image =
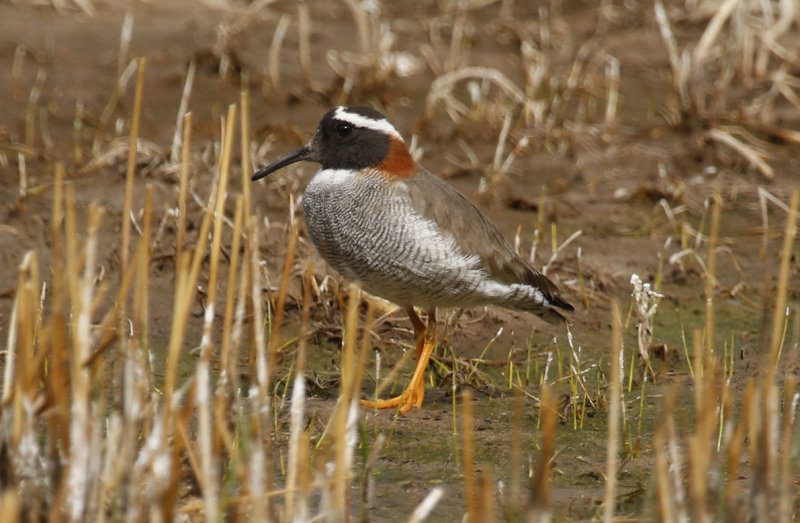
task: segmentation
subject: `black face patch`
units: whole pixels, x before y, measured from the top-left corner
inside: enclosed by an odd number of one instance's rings
[[[360,126],[355,122],[337,118],[336,114],[337,108],[328,112],[322,119],[310,145],[314,152],[314,160],[322,164],[323,169],[362,169],[376,166],[383,162],[389,152],[391,144],[389,135],[379,130]],[[371,107],[361,106],[351,106],[344,108],[346,112],[376,121],[385,121],[385,117],[379,112]]]

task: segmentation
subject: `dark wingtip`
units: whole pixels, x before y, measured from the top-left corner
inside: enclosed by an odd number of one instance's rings
[[[573,305],[563,299],[562,299],[560,295],[556,295],[550,297],[551,304],[564,310],[571,312],[575,310]]]

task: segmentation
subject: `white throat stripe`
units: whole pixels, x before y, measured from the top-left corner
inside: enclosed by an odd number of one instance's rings
[[[342,106],[338,106],[335,112],[335,118],[342,121],[350,123],[355,126],[374,130],[385,133],[398,139],[403,143],[403,139],[395,127],[387,120],[383,119],[379,120],[375,120],[356,113],[349,112]]]

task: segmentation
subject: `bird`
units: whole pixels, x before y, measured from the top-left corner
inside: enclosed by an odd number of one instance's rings
[[[517,253],[486,215],[471,201],[447,182],[418,165],[412,157],[399,131],[381,112],[369,106],[337,106],[323,116],[311,140],[305,145],[255,172],[251,180],[259,180],[284,167],[302,161],[322,164],[307,185],[302,197],[302,207],[308,235],[321,255],[333,269],[368,293],[392,302],[406,311],[413,326],[417,360],[412,377],[402,394],[390,399],[362,400],[362,405],[371,408],[397,408],[401,414],[422,405],[424,394],[424,373],[436,344],[436,308],[466,308],[491,305],[532,313],[552,324],[568,322],[560,310],[573,312],[574,307],[562,297],[556,285]],[[414,307],[427,311],[427,326],[420,318]]]

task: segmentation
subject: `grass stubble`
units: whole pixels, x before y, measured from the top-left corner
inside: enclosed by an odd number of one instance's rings
[[[362,519],[373,502],[368,488],[376,458],[392,441],[379,433],[369,448],[358,403],[372,329],[372,301],[360,329],[360,292],[351,286],[346,293],[338,398],[320,437],[308,422],[306,379],[312,302],[320,290],[310,262],[295,263],[299,231],[296,222],[286,228],[287,250],[278,290],[262,298],[270,269],[261,262],[260,239],[276,231],[251,211],[249,97],[245,81],[239,105],[230,105],[221,125],[220,153],[194,244],[187,239],[186,220],[191,164],[191,115],[186,108],[196,66],[189,67],[171,154],[179,175],[172,317],[163,380],[155,375],[150,335],[153,192],[148,186],[142,203],[133,200],[146,60],[128,61],[133,15],[129,10],[121,31],[117,82],[99,123],[88,165],[99,158],[107,129],[133,72],[138,70],[128,141],[118,280],[98,272],[98,234],[105,212],[97,203],[88,208],[85,230],[79,228],[74,185],[65,182],[64,164],[53,165],[50,280],[43,278],[37,251],[25,253],[19,268],[4,357],[0,425],[3,471],[0,519],[173,519],[179,514],[266,520],[351,520],[356,502]],[[681,221],[682,245],[703,268],[706,301],[704,329],[691,332],[692,357],[686,363],[693,394],[692,421],[676,423],[676,388],[664,394],[662,422],[654,429],[651,515],[665,521],[720,519],[791,520],[796,514],[794,437],[797,396],[794,377],[777,382],[791,314],[787,300],[798,209],[798,190],[787,205],[777,200],[786,214],[771,333],[761,369],[738,398],[732,385],[733,357],[720,350],[715,334],[716,261],[723,197],[713,197],[709,235]],[[626,397],[639,380],[639,421],[645,406],[645,384],[651,377],[645,342],[638,347],[646,367],[630,366],[627,391],[620,308],[613,302],[609,359],[593,365],[580,360],[580,348],[565,350],[555,341],[531,373],[530,346],[523,373],[509,352],[507,387],[516,394],[510,452],[515,466],[529,447],[521,429],[523,396],[537,401],[537,454],[530,467],[526,490],[515,468],[508,500],[499,501],[490,465],[477,463],[472,391],[466,386],[460,401],[461,455],[467,521],[492,521],[501,503],[506,520],[550,521],[554,512],[551,480],[557,475],[557,422],[566,416],[554,389],[568,382],[574,430],[581,430],[588,407],[607,405],[605,494],[595,515],[611,522],[621,507],[619,474],[635,450]],[[618,60],[583,45],[561,87],[545,86],[551,18],[542,7],[539,42],[522,34],[523,86],[518,86],[497,69],[469,66],[464,50],[469,2],[448,7],[454,30],[443,61],[436,64],[434,44],[421,51],[436,75],[424,105],[427,119],[442,111],[455,122],[485,118],[501,130],[492,170],[480,190],[492,192],[502,187],[512,163],[535,141],[559,149],[592,126],[589,82],[604,86],[603,132],[616,133],[621,81]],[[705,74],[723,61],[710,51],[742,0],[727,0],[691,51],[680,51],[663,4],[655,2],[655,19],[667,49],[680,108],[665,118],[671,122],[732,118],[725,101],[712,96]],[[341,99],[361,83],[379,87],[391,72],[374,51],[392,49],[384,29],[358,2],[346,2],[357,26],[362,56],[344,55],[329,65],[342,76]],[[770,95],[797,102],[787,73],[767,75],[772,55],[785,56],[777,40],[785,31],[791,2],[782,2],[779,15],[759,41],[741,23],[739,70],[747,79],[771,79]],[[290,399],[274,378],[289,352],[281,334],[291,279],[302,279],[301,314]],[[736,126],[706,129],[703,137],[738,153],[768,180],[776,176],[759,144]],[[30,189],[24,156],[36,149],[36,115],[46,72],[39,70],[25,108],[25,139],[19,150],[19,203],[39,193]],[[280,55],[291,17],[283,15],[273,35],[267,71],[272,90],[282,96]],[[235,200],[232,223],[225,215],[238,112],[243,190]],[[297,12],[301,67],[306,87],[312,91],[309,11],[300,3]],[[763,97],[743,112],[753,119],[740,122],[791,142],[799,140],[758,111],[769,105]],[[187,324],[200,287],[204,289],[202,337],[196,358],[188,353]],[[411,521],[423,521],[446,492],[436,486],[409,515]],[[13,98],[22,102],[21,71],[26,52],[17,47],[11,74]],[[464,381],[477,377],[482,360],[459,360],[453,352],[452,369],[464,367]],[[556,223],[551,221],[552,264],[581,230],[559,245]],[[391,384],[410,352],[376,387],[376,395]],[[541,204],[532,255],[546,231]],[[590,300],[579,263],[579,295],[588,308]],[[80,136],[83,108],[77,105],[74,136]],[[72,157],[83,164],[83,149],[76,138]],[[646,314],[639,317],[640,333],[652,330]],[[769,243],[764,209],[762,257]],[[590,371],[607,386],[591,390]],[[288,401],[287,429],[278,406]],[[369,449],[368,458],[357,461],[356,448]],[[214,308],[224,302],[221,329]],[[38,126],[43,148],[47,144],[45,125]],[[704,261],[698,248],[704,240],[709,247]],[[286,434],[287,458],[277,443]],[[240,361],[246,361],[247,379],[240,377]],[[352,495],[357,482],[363,493],[357,502]],[[464,104],[459,88],[467,89],[470,104]],[[694,249],[687,243],[686,233],[696,236]],[[667,203],[671,226],[678,222]],[[142,206],[140,225],[133,210]],[[736,76],[723,70],[725,82]]]

